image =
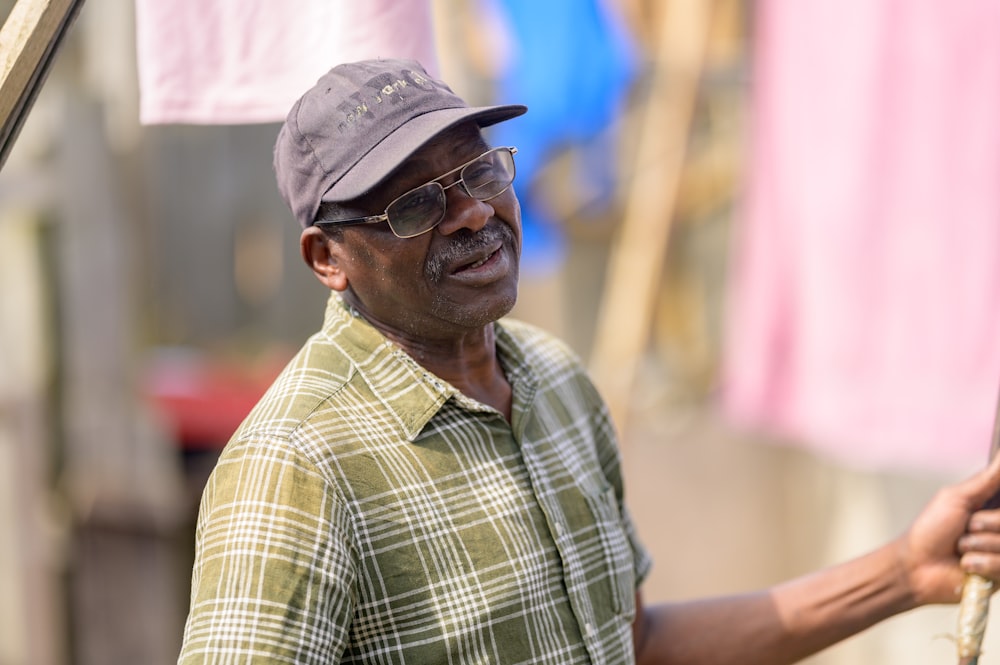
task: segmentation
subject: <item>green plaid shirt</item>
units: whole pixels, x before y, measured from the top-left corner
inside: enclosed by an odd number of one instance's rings
[[[618,451],[605,407],[577,361],[563,345],[534,328],[510,320],[496,325],[498,350],[513,391],[512,426],[497,411],[467,397],[423,368],[332,296],[322,331],[309,340],[228,443],[205,490],[200,509],[190,611],[180,663],[414,663],[631,663],[635,590],[650,566],[623,506]]]

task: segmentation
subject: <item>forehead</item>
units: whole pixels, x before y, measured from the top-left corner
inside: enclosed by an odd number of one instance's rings
[[[484,152],[488,147],[478,126],[471,122],[457,126],[434,137],[401,164],[384,183],[391,188],[393,184],[410,183],[418,185],[436,177]]]
[[[384,206],[401,194],[436,178],[486,151],[489,147],[482,135],[481,130],[475,122],[468,122],[445,131],[434,137],[409,157],[388,177],[368,192],[355,200],[337,204],[338,213],[336,217],[349,217],[381,213]]]

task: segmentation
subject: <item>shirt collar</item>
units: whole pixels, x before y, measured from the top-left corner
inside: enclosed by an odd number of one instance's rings
[[[350,359],[354,368],[393,415],[408,441],[414,441],[426,425],[448,400],[454,397],[463,407],[473,410],[482,410],[475,401],[465,397],[452,385],[422,367],[409,355],[377,330],[334,291],[327,303],[323,331],[329,340],[335,342]],[[498,346],[508,379],[514,385],[525,379],[530,372],[522,355],[511,337],[499,324],[495,324]]]

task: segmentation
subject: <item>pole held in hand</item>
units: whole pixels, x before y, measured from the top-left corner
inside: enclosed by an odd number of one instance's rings
[[[968,574],[964,583],[959,611],[957,638],[959,665],[978,665],[989,612],[989,602],[994,589],[994,582],[979,575]],[[990,461],[994,458],[1000,448],[1000,395],[998,397],[990,451]],[[1000,507],[1000,492],[991,498],[984,506],[991,508]]]

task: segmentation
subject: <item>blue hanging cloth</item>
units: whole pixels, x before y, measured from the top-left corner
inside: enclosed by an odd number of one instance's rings
[[[524,103],[530,111],[516,122],[499,124],[490,135],[496,145],[518,145],[517,168],[524,234],[522,271],[550,270],[558,266],[563,257],[564,241],[559,225],[532,194],[531,184],[554,151],[564,146],[588,142],[604,130],[619,114],[624,94],[632,80],[636,69],[635,47],[619,18],[607,3],[596,0],[496,0],[498,10],[503,12],[510,28],[512,52],[508,67],[502,72],[497,91],[498,103]],[[610,184],[614,159],[598,157],[587,164],[588,176]]]

